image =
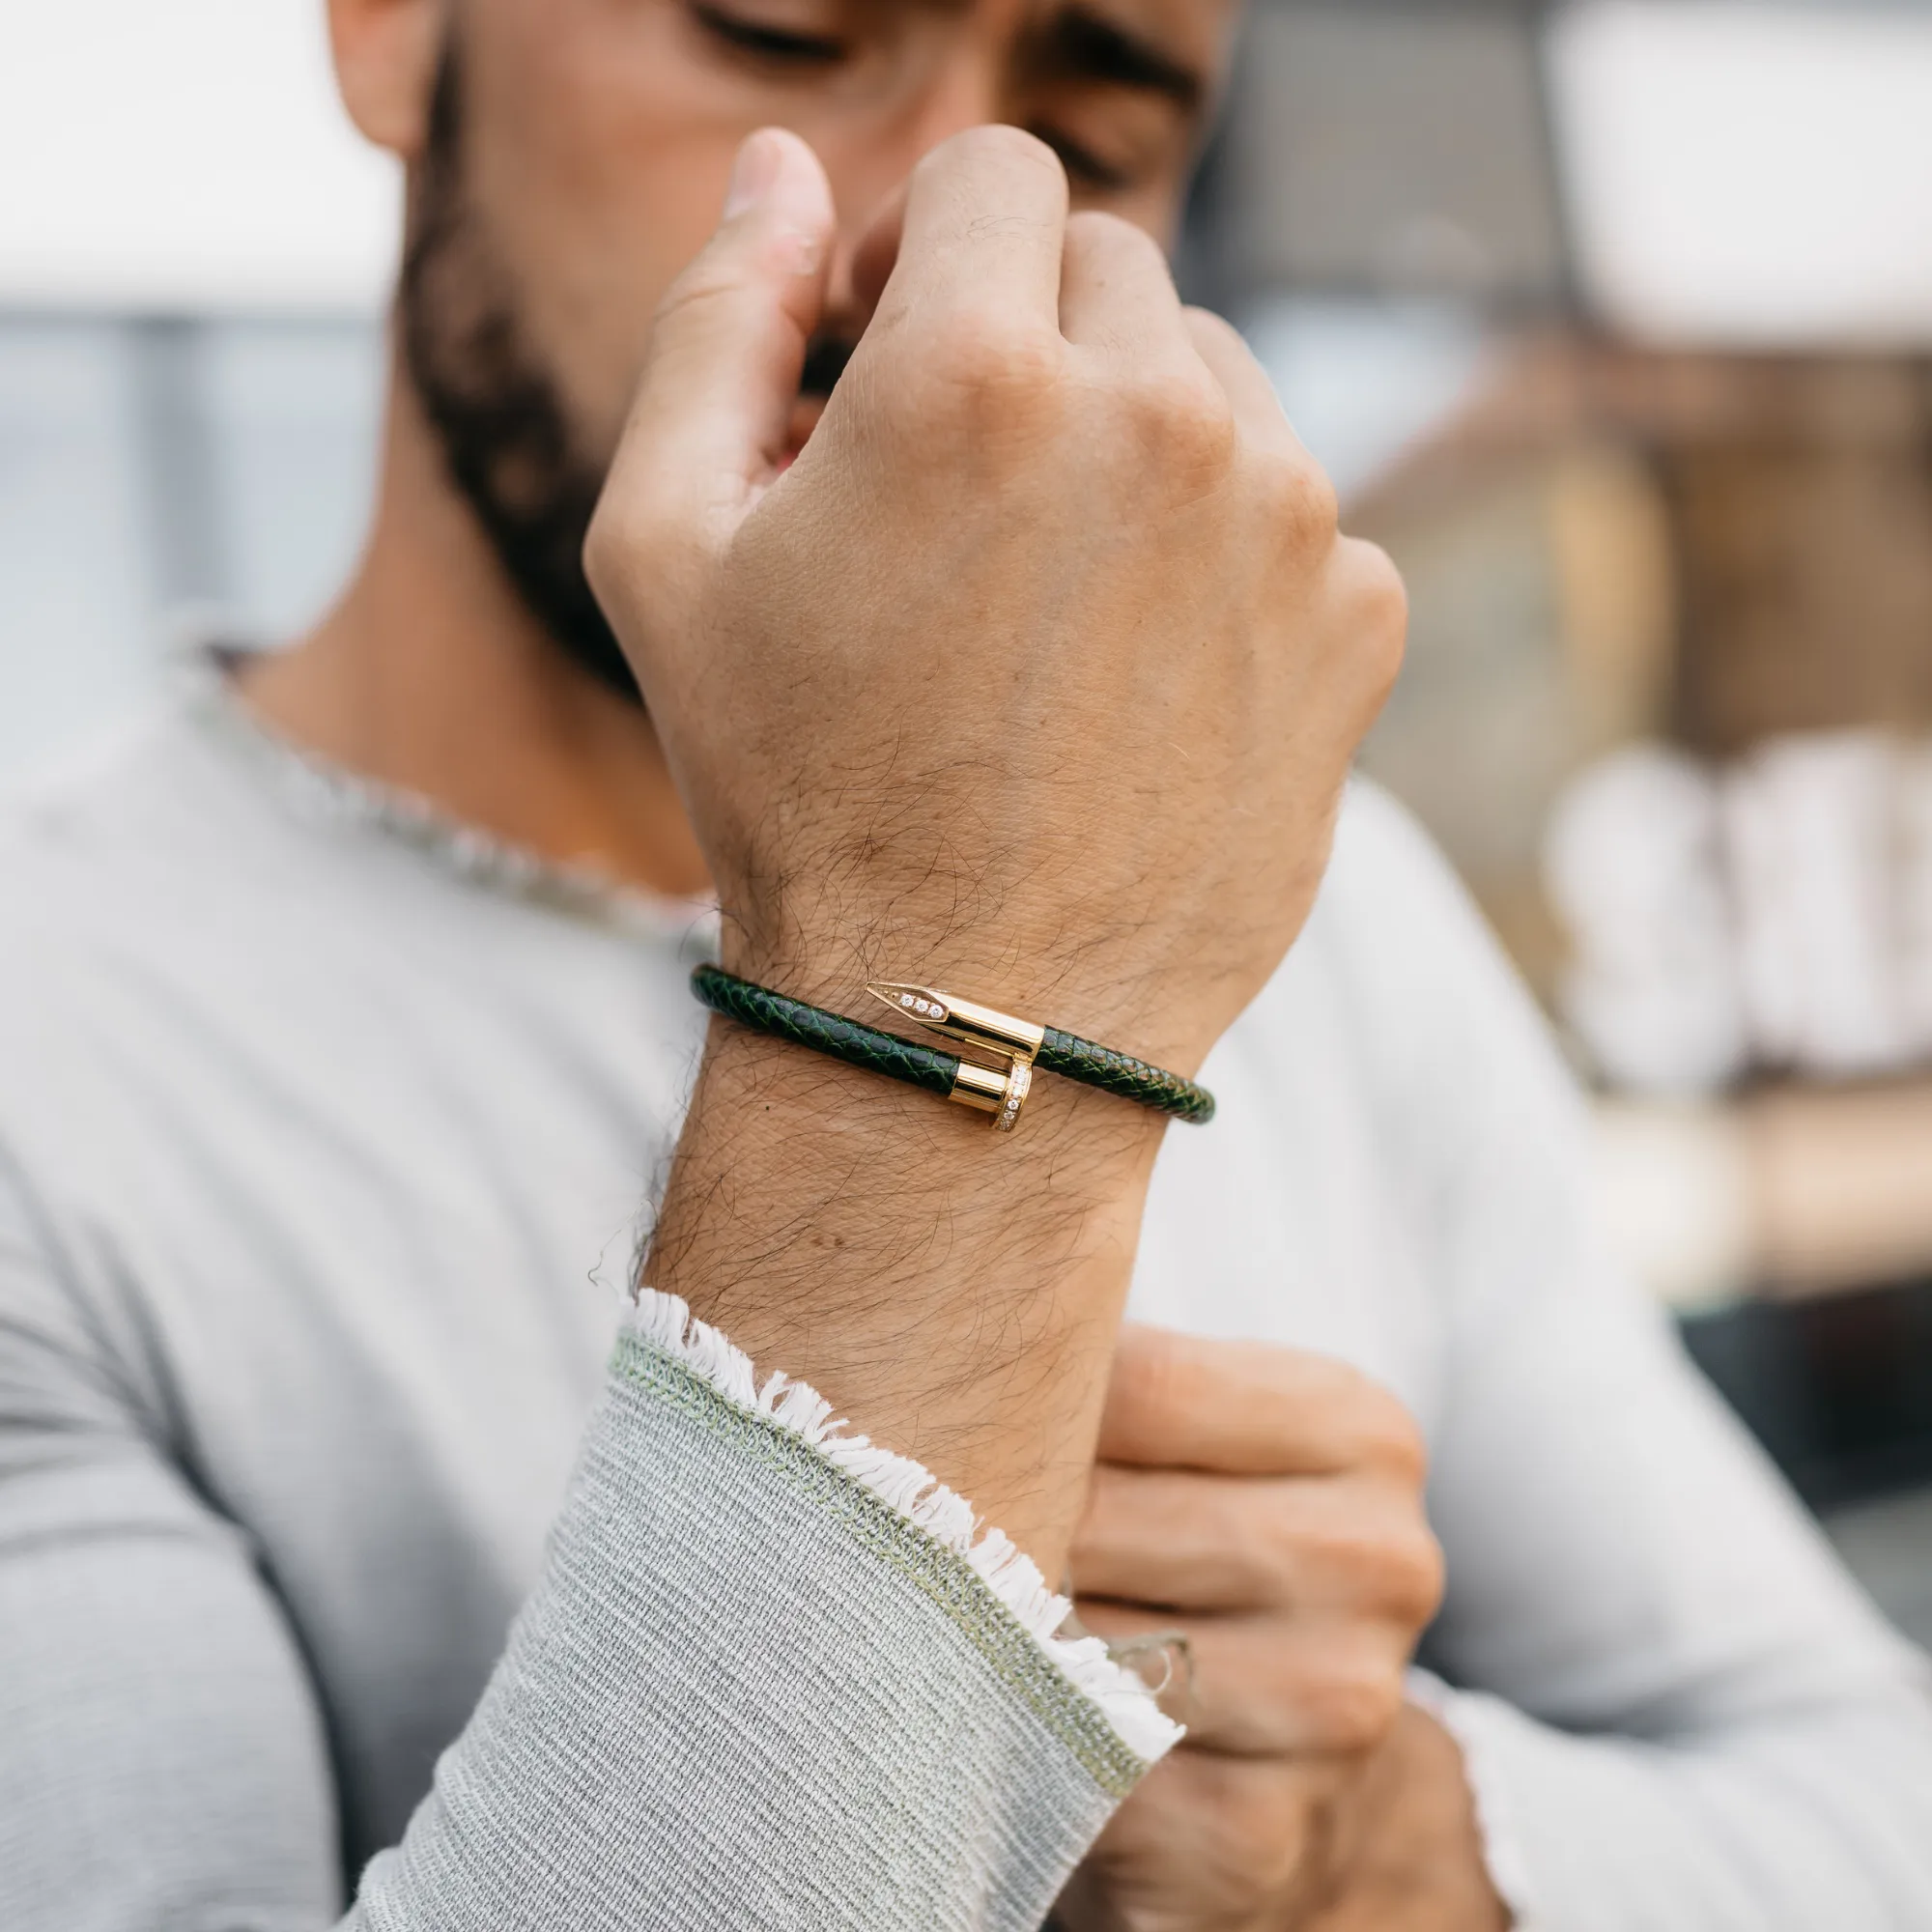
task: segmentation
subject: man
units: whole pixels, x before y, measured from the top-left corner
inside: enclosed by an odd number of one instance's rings
[[[410,220],[381,501],[365,558],[334,612],[286,654],[213,663],[133,738],[14,807],[0,851],[0,1917],[9,1926],[400,1927],[1038,1924],[1285,1927],[1909,1927],[1932,1922],[1932,1731],[1922,1680],[1600,1256],[1582,1203],[1574,1108],[1532,1018],[1417,835],[1372,793],[1350,798],[1321,881],[1348,759],[1395,668],[1402,609],[1384,561],[1334,534],[1332,500],[1230,332],[1179,307],[1159,261],[1233,22],[1202,1],[331,0],[337,70],[356,122],[410,165]],[[868,979],[919,980],[1096,1036],[1213,1086],[1221,1115],[1200,1130],[1042,1074],[1010,1139],[923,1094],[696,1010],[680,906],[712,888],[732,972],[855,1017]],[[643,1290],[598,1397],[615,1317],[589,1276],[653,1184]],[[1095,1642],[1067,1634],[1040,1577],[1070,1577]],[[1421,1627],[1449,1690],[1402,1674]]]

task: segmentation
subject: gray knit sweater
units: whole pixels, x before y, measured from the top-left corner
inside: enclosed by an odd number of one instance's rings
[[[0,1925],[7,1932],[316,1932],[334,1921],[407,1929],[1032,1926],[1167,1730],[1148,1701],[1090,1651],[1053,1639],[1056,1605],[967,1507],[836,1421],[655,1298],[627,1315],[621,1284],[694,1068],[702,1019],[685,987],[691,917],[561,877],[305,765],[251,731],[208,673],[85,763],[0,810]],[[1496,1868],[1531,1925],[1585,1932],[1919,1932],[1932,1923],[1932,1738],[1919,1662],[1884,1630],[1602,1253],[1588,1211],[1575,1105],[1536,1023],[1435,859],[1385,800],[1352,800],[1321,907],[1287,968],[1209,1063],[1223,1114],[1208,1133],[1171,1135],[1156,1174],[1133,1295],[1142,1319],[1328,1350],[1380,1377],[1423,1421],[1450,1594],[1429,1647],[1479,1787]]]

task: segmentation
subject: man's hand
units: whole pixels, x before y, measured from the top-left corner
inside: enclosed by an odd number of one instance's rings
[[[1077,1533],[1070,1561],[1082,1622],[1110,1640],[1175,1629],[1186,1634],[1194,1664],[1188,1743],[1151,1774],[1094,1849],[1059,1909],[1068,1932],[1190,1932],[1426,1926],[1433,1932],[1492,1932],[1505,1922],[1484,1874],[1455,1745],[1403,1699],[1404,1675],[1416,1640],[1438,1602],[1442,1566],[1421,1503],[1425,1455],[1415,1427],[1393,1397],[1344,1365],[1307,1352],[1123,1329],[1087,1515]]]
[[[1400,582],[1380,552],[1338,536],[1333,489],[1294,438],[1262,371],[1227,325],[1180,305],[1156,242],[1122,219],[1069,212],[1064,169],[1044,144],[1010,127],[957,135],[925,157],[867,259],[890,263],[874,316],[806,449],[776,473],[823,277],[831,213],[816,162],[791,136],[756,135],[743,162],[759,187],[666,299],[634,415],[588,543],[590,574],[639,675],[725,907],[725,965],[840,1001],[877,971],[926,978],[1023,1012],[1050,1014],[1189,1071],[1279,963],[1315,893],[1348,763],[1395,674],[1406,618]]]
[[[669,294],[653,329],[637,404],[585,552],[592,582],[633,664],[724,904],[725,966],[820,1004],[860,1011],[867,978],[923,979],[1190,1071],[1278,964],[1312,901],[1350,756],[1395,674],[1405,618],[1400,583],[1381,554],[1337,536],[1333,492],[1293,438],[1260,369],[1226,326],[1182,309],[1153,241],[1115,217],[1069,213],[1064,170],[1045,145],[1012,128],[980,128],[929,154],[863,258],[880,290],[873,319],[803,454],[782,467],[802,359],[823,303],[834,216],[822,169],[796,137],[769,129],[749,141],[719,235]],[[1013,1144],[928,1097],[715,1024],[652,1244],[650,1277],[942,1475],[1056,1574],[1079,1507],[1160,1123],[1119,1100],[1044,1081]]]

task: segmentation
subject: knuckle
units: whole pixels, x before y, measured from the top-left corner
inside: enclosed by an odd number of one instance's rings
[[[1198,342],[1203,336],[1213,338],[1229,351],[1243,355],[1251,355],[1246,340],[1237,328],[1224,317],[1212,310],[1192,303],[1182,307],[1185,324]]]
[[[1360,1463],[1387,1473],[1406,1487],[1420,1489],[1426,1477],[1429,1460],[1427,1440],[1419,1424],[1406,1406],[1392,1393],[1365,1380],[1366,1399],[1363,1403],[1358,1424],[1361,1434]]]
[[[928,381],[921,384],[913,413],[922,419],[929,413],[975,428],[1008,418],[1035,415],[1048,405],[1063,369],[1059,336],[1006,316],[968,312],[935,323],[923,348],[927,359]]]
[[[1361,578],[1359,595],[1371,613],[1389,629],[1399,632],[1406,630],[1408,616],[1408,597],[1402,574],[1389,554],[1378,545],[1360,540],[1351,540],[1351,546],[1357,557]]]
[[[1440,1544],[1425,1525],[1418,1525],[1392,1554],[1386,1595],[1392,1613],[1406,1629],[1421,1630],[1433,1620],[1441,1605],[1446,1581],[1446,1564]]]
[[[1445,1564],[1441,1547],[1418,1509],[1404,1509],[1398,1521],[1381,1532],[1359,1558],[1356,1602],[1364,1613],[1411,1635],[1426,1628],[1441,1605],[1445,1579]]]
[[[1350,539],[1350,547],[1355,564],[1354,611],[1356,632],[1365,662],[1379,696],[1385,696],[1397,678],[1405,657],[1410,606],[1403,576],[1385,551],[1372,544]]]
[[[1237,430],[1232,408],[1218,386],[1178,366],[1149,366],[1132,371],[1122,378],[1116,391],[1130,435],[1136,446],[1155,457],[1170,479],[1185,494],[1231,466],[1237,446]]]
[[[1325,469],[1305,455],[1271,459],[1266,468],[1264,497],[1270,520],[1295,552],[1325,555],[1334,546],[1339,532],[1340,507],[1337,492]]]
[[[1333,1669],[1310,1693],[1314,1726],[1328,1750],[1350,1755],[1364,1754],[1378,1747],[1397,1721],[1403,1706],[1404,1690],[1401,1671],[1379,1662],[1360,1661]]]

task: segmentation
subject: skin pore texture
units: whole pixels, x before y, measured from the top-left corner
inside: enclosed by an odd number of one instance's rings
[[[246,672],[245,699],[289,737],[514,842],[655,894],[719,893],[727,968],[850,1011],[868,974],[918,975],[1063,1021],[1189,1072],[1281,960],[1315,894],[1348,762],[1399,661],[1403,598],[1384,558],[1337,535],[1333,497],[1231,330],[1178,304],[1162,260],[1234,23],[1216,0],[330,0],[336,68],[353,117],[409,169],[410,223],[376,520],[356,576],[316,632]],[[1096,1629],[1188,1627],[1218,1701],[1275,1715],[1247,1733],[1214,1719],[1123,1810],[1064,1907],[1078,1926],[1496,1926],[1455,1747],[1400,1701],[1401,1672],[1436,1589],[1412,1435],[1381,1392],[1281,1350],[1227,1356],[1120,1324],[1160,1122],[1106,1095],[1045,1082],[1011,1142],[957,1108],[715,1023],[645,1266],[758,1359],[810,1379],[873,1436],[922,1460],[1079,1592]],[[1177,1579],[1163,1513],[1130,1498],[1157,1471],[1232,1543],[1291,1552],[1229,1596]],[[1262,1359],[1275,1375],[1238,1440],[1195,1439]],[[1366,1531],[1338,1555],[1293,1557],[1300,1524],[1358,1504]],[[809,347],[857,345],[831,400],[800,390]]]

